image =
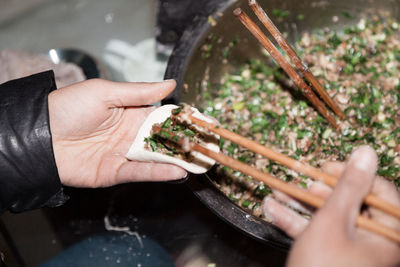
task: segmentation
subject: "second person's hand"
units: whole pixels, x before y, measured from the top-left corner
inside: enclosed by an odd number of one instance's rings
[[[357,149],[352,155],[347,163],[332,162],[325,165],[323,169],[328,173],[341,178],[333,191],[318,183],[313,184],[310,191],[327,199],[325,205],[315,213],[311,221],[308,220],[271,198],[265,199],[263,207],[264,213],[279,227],[296,240],[289,255],[288,266],[304,267],[321,266],[380,266],[398,266],[400,262],[400,246],[394,242],[378,235],[356,227],[355,222],[360,210],[364,197],[371,191],[379,197],[393,205],[400,206],[400,196],[395,186],[382,178],[375,176],[377,165],[377,157],[372,148],[364,146]],[[376,221],[393,229],[400,231],[400,221],[373,208],[364,209],[364,215]]]

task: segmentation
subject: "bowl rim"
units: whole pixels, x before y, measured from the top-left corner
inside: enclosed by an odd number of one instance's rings
[[[245,234],[267,245],[286,252],[294,241],[281,230],[273,224],[253,215],[232,201],[221,191],[216,187],[208,173],[201,175],[191,175],[191,177],[186,183],[191,190],[200,200],[205,205],[215,214],[223,220]],[[212,26],[209,22],[208,17],[197,17],[192,24],[187,27],[174,49],[168,63],[164,78],[167,79],[175,79],[177,82],[177,86],[173,93],[162,102],[162,104],[179,104],[181,91],[182,91],[184,79],[191,58],[199,45],[199,42],[212,30]],[[229,1],[217,9],[213,14],[225,14],[226,11],[239,3],[236,1]],[[217,20],[221,18],[217,15],[211,15]]]

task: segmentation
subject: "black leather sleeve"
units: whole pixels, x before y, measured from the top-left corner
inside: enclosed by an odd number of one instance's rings
[[[4,256],[1,252],[0,250],[0,267],[5,267],[6,266],[4,262]]]
[[[53,152],[51,135],[49,126],[48,103],[48,94],[56,88],[53,71],[47,71],[0,85],[0,213],[5,210],[17,212],[48,206],[55,206],[63,204],[66,200],[62,190]]]

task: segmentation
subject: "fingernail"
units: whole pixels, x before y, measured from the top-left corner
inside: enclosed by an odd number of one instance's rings
[[[271,209],[273,209],[269,204],[273,199],[269,197],[265,197],[262,204],[262,208],[264,216],[266,220],[272,223],[274,222],[274,218],[271,213]]]
[[[173,184],[180,184],[184,183],[188,180],[187,176],[186,178],[184,178],[176,180],[168,181],[168,183]]]
[[[164,81],[164,82],[175,81],[175,79],[167,79],[165,80]]]
[[[357,169],[361,171],[366,171],[370,172],[372,170],[376,171],[377,160],[377,156],[375,152],[371,147],[367,146],[360,146],[357,150],[353,152],[349,160],[349,164],[350,164]]]
[[[189,177],[188,176],[188,172],[186,172],[184,176],[181,178],[176,180],[168,181],[168,183],[173,184],[179,184],[183,183],[187,181]]]

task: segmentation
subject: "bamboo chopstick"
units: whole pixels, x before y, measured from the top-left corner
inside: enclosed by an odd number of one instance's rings
[[[305,97],[309,100],[323,117],[336,129],[340,126],[337,123],[335,118],[332,114],[326,107],[323,103],[314,93],[302,78],[286,60],[281,54],[275,46],[264,34],[256,24],[239,8],[234,10],[234,13],[244,25],[259,41],[274,59],[282,68],[286,72],[290,78],[303,93]]]
[[[319,180],[332,187],[336,185],[338,180],[337,177],[325,173],[320,170],[305,163],[303,163],[283,154],[277,152],[260,144],[228,130],[223,128],[217,127],[212,124],[197,118],[188,113],[188,119],[193,123],[201,127],[217,134],[221,137],[231,141],[254,152],[296,171],[304,174],[315,180]],[[370,193],[365,197],[364,202],[368,205],[400,219],[400,208],[385,201]]]
[[[274,24],[256,0],[249,0],[249,5],[253,11],[259,19],[271,34],[276,41],[288,55],[298,70],[300,70],[306,79],[311,83],[315,90],[319,95],[325,102],[335,113],[340,119],[345,119],[345,115],[340,108],[324,89],[319,81],[315,77],[308,68],[306,64],[300,58],[295,51],[283,36],[279,30]]]
[[[325,201],[320,197],[314,195],[301,188],[297,187],[256,169],[242,162],[225,155],[221,153],[217,153],[199,145],[194,143],[191,143],[188,149],[199,152],[208,157],[213,159],[218,162],[235,170],[241,172],[258,180],[271,187],[314,207],[321,208]],[[400,232],[394,230],[363,216],[359,215],[356,220],[356,225],[370,231],[392,240],[396,242],[400,243]],[[184,140],[180,138],[178,140],[174,138],[176,135],[167,131],[159,126],[153,126],[153,131],[160,133],[164,130],[170,138],[166,138],[164,134],[163,137],[182,146],[184,145]]]

